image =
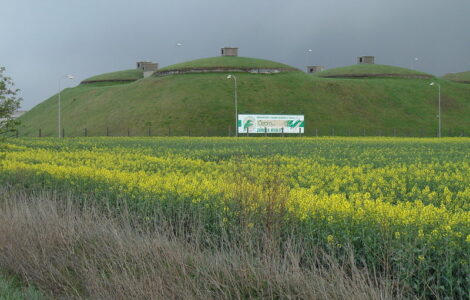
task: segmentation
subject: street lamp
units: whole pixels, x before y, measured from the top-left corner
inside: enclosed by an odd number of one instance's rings
[[[437,85],[438,87],[438,95],[439,93],[438,102],[438,137],[441,138],[441,87],[439,83],[435,82],[431,82],[430,85],[431,86]]]
[[[59,84],[58,103],[58,137],[61,138],[61,81],[64,79],[74,79],[74,76],[72,75],[65,75],[59,79]]]
[[[415,64],[418,62],[419,58],[418,57],[414,57],[412,61],[412,70],[416,69],[415,68]]]
[[[177,42],[176,45],[177,51],[176,49],[175,55],[177,60],[176,64],[182,63],[182,59],[184,52],[184,50],[179,50],[184,48],[184,44],[180,42]]]
[[[234,93],[235,111],[235,129],[236,137],[238,137],[238,115],[237,98],[237,81],[236,76],[232,75],[228,75],[227,78],[228,79],[234,79]]]
[[[305,67],[307,67],[309,63],[308,60],[309,54],[313,52],[313,51],[312,49],[308,49],[304,51],[306,52],[305,55]]]

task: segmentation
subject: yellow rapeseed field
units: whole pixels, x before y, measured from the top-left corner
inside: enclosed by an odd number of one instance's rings
[[[200,216],[208,228],[216,233],[224,229],[242,228],[248,230],[259,228],[274,230],[281,236],[283,232],[292,232],[300,238],[339,256],[344,251],[352,249],[358,258],[368,266],[396,274],[413,289],[418,290],[426,286],[458,296],[467,297],[470,282],[470,138],[425,139],[419,138],[202,138],[78,138],[74,139],[23,139],[11,140],[0,173],[1,182],[27,187],[52,189],[98,196],[118,206],[123,203],[146,220],[152,219],[156,210],[169,214],[185,211]]]

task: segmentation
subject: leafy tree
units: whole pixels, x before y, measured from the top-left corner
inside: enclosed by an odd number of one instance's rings
[[[2,154],[4,149],[1,144],[4,142],[5,138],[15,130],[15,126],[19,123],[13,119],[13,113],[19,108],[21,99],[17,95],[19,90],[14,88],[14,84],[11,78],[4,75],[5,68],[0,66],[0,159],[2,158]]]

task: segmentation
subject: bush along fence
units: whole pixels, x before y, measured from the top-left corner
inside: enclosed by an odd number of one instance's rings
[[[437,129],[421,128],[391,128],[385,129],[365,128],[315,127],[310,127],[303,133],[299,127],[298,133],[285,133],[282,129],[280,133],[271,133],[266,127],[264,131],[252,132],[249,129],[242,133],[238,133],[238,137],[292,137],[296,136],[319,137],[335,136],[340,137],[382,136],[387,137],[437,137],[438,133]],[[150,137],[177,136],[202,137],[226,137],[235,136],[235,132],[231,126],[224,129],[210,127],[205,129],[162,127],[118,128],[90,129],[86,128],[80,129],[72,128],[74,129],[62,128],[60,133],[62,137],[114,136],[142,137],[146,136]],[[21,130],[16,130],[10,137],[51,137],[58,136],[57,130],[53,131],[48,131],[38,128],[35,134],[30,132],[22,134]],[[441,137],[466,137],[470,136],[470,130],[447,128],[449,129],[442,130]]]

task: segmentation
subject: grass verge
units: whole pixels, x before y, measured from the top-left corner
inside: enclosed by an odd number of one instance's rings
[[[247,238],[236,243],[223,238],[213,243],[205,230],[194,220],[181,217],[176,225],[160,225],[166,223],[159,220],[159,226],[149,223],[142,225],[125,209],[118,213],[98,207],[91,200],[87,204],[77,205],[78,197],[42,191],[28,192],[1,187],[0,208],[0,268],[21,277],[25,281],[34,283],[43,291],[56,297],[106,299],[390,299],[404,297],[396,281],[378,276],[371,270],[356,266],[353,257],[340,263],[323,252],[312,249],[306,249],[296,242],[287,242],[279,247],[265,247]],[[276,243],[271,235],[266,235],[264,245]]]

